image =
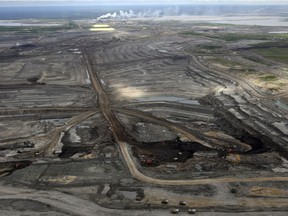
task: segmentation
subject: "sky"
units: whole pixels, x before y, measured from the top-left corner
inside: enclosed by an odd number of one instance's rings
[[[54,5],[63,4],[79,4],[83,5],[87,4],[106,5],[137,5],[141,4],[145,5],[149,4],[150,5],[164,4],[168,5],[185,4],[209,4],[213,5],[218,4],[239,4],[241,5],[246,4],[259,5],[263,4],[268,5],[275,5],[279,4],[284,5],[288,5],[288,0],[81,0],[36,0],[38,1],[32,0],[0,0],[0,6],[7,4],[11,5],[15,4],[38,4],[36,5],[43,4],[56,4]]]

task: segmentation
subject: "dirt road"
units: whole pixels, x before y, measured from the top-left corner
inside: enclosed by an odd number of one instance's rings
[[[54,149],[60,140],[61,136],[61,133],[67,131],[77,124],[97,113],[98,111],[92,110],[94,111],[88,111],[80,114],[69,119],[65,124],[65,125],[57,127],[47,134],[31,138],[32,141],[41,140],[42,144],[37,148],[36,148],[32,151],[27,152],[17,155],[17,158],[26,158],[48,156],[48,157],[53,155],[53,153]]]

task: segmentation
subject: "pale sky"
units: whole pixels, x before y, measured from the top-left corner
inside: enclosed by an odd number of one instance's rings
[[[265,4],[272,5],[281,4],[288,5],[288,0],[81,0],[36,0],[38,1],[32,0],[0,0],[0,5],[3,4],[15,4],[19,3],[24,4],[28,3],[31,4],[38,4],[45,3],[52,4],[50,3],[59,4],[102,4],[107,4],[111,5],[112,4],[122,5],[147,4],[215,4],[231,4],[229,5],[236,4]]]

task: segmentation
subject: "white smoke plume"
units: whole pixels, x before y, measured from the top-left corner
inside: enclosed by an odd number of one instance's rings
[[[132,10],[126,11],[124,11],[120,10],[119,12],[109,13],[108,13],[97,18],[98,20],[105,19],[122,19],[135,18],[139,17],[139,14],[134,13]]]
[[[98,20],[103,19],[112,19],[117,17],[117,13],[116,12],[112,13],[114,14],[108,13],[97,18]]]
[[[136,13],[133,10],[125,11],[120,10],[119,12],[109,13],[108,13],[97,18],[98,20],[105,19],[119,19],[138,18],[153,17],[170,16],[181,15],[178,7],[172,7],[162,10],[153,10],[151,9],[143,11]]]

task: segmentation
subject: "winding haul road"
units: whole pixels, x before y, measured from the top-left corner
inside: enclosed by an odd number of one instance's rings
[[[109,105],[109,98],[107,94],[102,87],[101,82],[97,74],[97,70],[92,63],[93,62],[90,58],[89,52],[85,48],[82,52],[88,71],[90,75],[91,82],[97,94],[101,112],[111,127],[114,138],[118,145],[128,168],[132,177],[141,181],[144,182],[157,185],[194,185],[209,184],[218,183],[241,182],[253,182],[276,181],[288,181],[288,177],[279,177],[275,176],[267,177],[259,177],[241,178],[233,177],[217,178],[186,180],[170,180],[153,178],[145,175],[139,171],[136,164],[131,156],[129,149],[129,144],[127,140],[125,132],[121,124],[117,118],[113,110]],[[198,142],[206,146],[211,148],[212,146],[205,142],[197,138],[186,128],[177,126],[170,122],[166,121],[165,122],[169,128],[181,133],[185,136],[192,141]],[[121,109],[122,112],[127,113],[133,114],[136,116],[143,117],[143,115],[131,110],[127,110]],[[145,115],[144,117],[150,121],[159,123],[159,119],[155,117]],[[262,96],[255,91],[255,95]],[[243,85],[246,87],[251,89],[249,86]]]
[[[44,203],[52,206],[64,213],[70,215],[79,216],[112,216],[116,215],[123,216],[132,216],[163,215],[159,211],[151,212],[147,210],[124,210],[110,209],[102,207],[93,202],[85,200],[69,194],[56,191],[40,190],[31,189],[27,188],[18,188],[5,186],[0,186],[0,199],[3,200],[15,199],[18,200],[30,200]],[[13,211],[8,211],[7,215],[30,215],[28,211],[22,214],[13,214]],[[0,215],[4,215],[1,212],[0,210]]]
[[[0,199],[5,200],[22,200],[27,202],[27,200],[39,202],[52,206],[58,210],[57,213],[48,214],[50,213],[48,212],[43,213],[43,215],[62,215],[87,216],[116,216],[167,216],[167,210],[155,210],[151,211],[147,210],[124,210],[110,209],[102,207],[93,202],[65,193],[57,191],[39,190],[32,189],[28,188],[18,188],[6,186],[0,186]],[[288,212],[272,212],[266,211],[264,212],[251,212],[237,213],[238,216],[286,216]],[[33,215],[38,216],[39,212],[35,213],[31,211],[27,211],[26,213],[20,213],[16,211],[8,210],[0,210],[0,216],[10,216]],[[198,212],[197,215],[202,216],[228,216],[235,215],[235,213],[227,212]],[[277,205],[282,206],[286,206],[285,203],[286,199],[274,199],[268,198],[271,202]],[[259,199],[255,204],[258,206],[263,206],[263,199]],[[251,198],[247,200],[247,205],[252,202]],[[220,200],[214,202],[221,204],[223,202]],[[246,202],[242,200],[242,204]]]

